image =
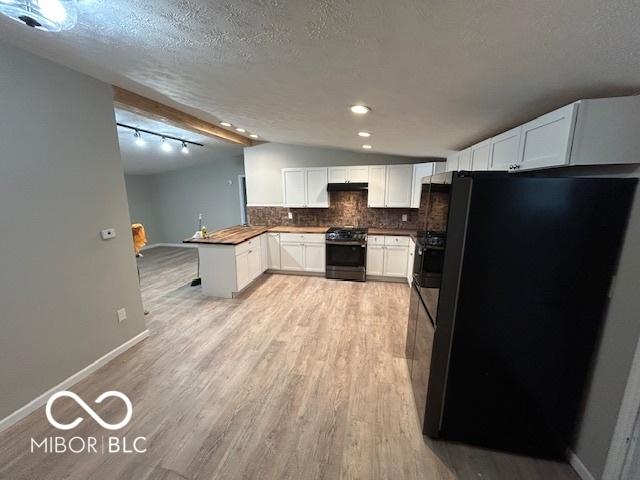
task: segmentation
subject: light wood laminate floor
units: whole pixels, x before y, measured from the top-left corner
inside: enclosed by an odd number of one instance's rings
[[[50,428],[42,408],[0,435],[0,478],[13,480],[80,479],[85,480],[146,479],[475,479],[578,479],[568,465],[423,439],[419,429],[403,353],[409,290],[404,284],[338,282],[315,277],[266,275],[236,300],[220,300],[203,297],[198,289],[187,286],[195,271],[195,250],[159,248],[147,251],[140,263],[145,307],[151,312],[147,319],[151,336],[72,388],[89,404],[105,390],[120,390],[131,398],[134,408],[133,419],[118,435],[147,437],[147,454],[47,454],[29,452],[30,437],[109,435],[89,418],[70,433]],[[102,417],[115,422],[122,418],[121,404],[117,398],[95,408]],[[84,413],[72,402],[61,402],[55,414],[68,421]]]

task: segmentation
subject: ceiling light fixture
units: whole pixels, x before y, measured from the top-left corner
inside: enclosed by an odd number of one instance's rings
[[[139,130],[135,130],[134,135],[134,141],[136,145],[140,147],[144,147],[146,145],[146,141],[141,137],[141,134]]]
[[[361,115],[366,114],[371,111],[371,108],[367,106],[363,105],[351,105],[350,109],[352,113]]]
[[[51,32],[58,32],[71,29],[77,24],[77,0],[0,0],[0,12],[10,18],[31,27]]]
[[[173,151],[173,148],[169,142],[168,143],[165,137],[162,137],[162,141],[161,148],[163,151],[168,153]]]
[[[247,131],[243,128],[236,128],[236,131],[241,132],[239,133],[243,133]]]
[[[221,122],[220,121],[220,125],[221,125],[225,127],[230,127],[233,125],[228,122],[223,122],[225,121]]]
[[[363,131],[357,133],[361,137],[367,138],[371,136],[371,133]]]
[[[366,144],[362,145],[363,150],[364,149],[368,149],[366,150],[372,149],[372,146],[368,144]]]
[[[258,139],[259,137],[258,135],[254,134],[250,134],[249,136],[254,139]]]
[[[189,145],[203,147],[203,144],[181,138],[168,135],[162,133],[158,133],[148,130],[140,128],[139,127],[117,122],[117,126],[123,128],[133,131],[134,143],[140,147],[144,147],[147,142],[142,137],[142,133],[148,136],[154,136],[162,139],[161,148],[164,151],[168,153],[172,152],[174,148],[170,140],[177,142],[181,145],[181,152],[184,154],[190,154]]]

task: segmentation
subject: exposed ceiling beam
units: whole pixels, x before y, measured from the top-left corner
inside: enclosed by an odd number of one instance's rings
[[[113,85],[114,97],[114,102],[117,107],[138,114],[145,116],[148,118],[170,124],[176,127],[191,131],[244,146],[251,146],[255,143],[248,138],[178,110],[119,87]]]

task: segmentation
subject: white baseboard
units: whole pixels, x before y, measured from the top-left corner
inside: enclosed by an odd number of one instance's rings
[[[134,346],[149,336],[149,330],[145,330],[139,334],[98,359],[86,367],[72,375],[57,385],[40,395],[30,402],[6,417],[0,421],[0,432],[10,427],[45,404],[50,396],[60,390],[66,390],[103,366],[113,359]]]
[[[583,463],[580,459],[572,450],[567,450],[567,458],[569,463],[578,475],[582,480],[595,480],[595,478]]]
[[[197,248],[197,244],[189,243],[179,243],[181,244],[173,243],[158,243],[154,244],[148,245],[142,248],[141,251],[144,251],[160,247],[168,247],[189,248]]]

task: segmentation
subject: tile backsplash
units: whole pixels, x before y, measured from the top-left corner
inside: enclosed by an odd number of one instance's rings
[[[351,225],[361,227],[398,228],[413,230],[425,228],[426,204],[426,195],[422,196],[420,209],[414,209],[400,208],[396,209],[382,208],[368,208],[367,203],[367,191],[345,191],[343,192],[330,192],[330,208],[297,208],[275,207],[248,207],[249,223],[255,225],[275,226],[279,225],[290,226],[338,226]],[[402,214],[407,214],[407,222],[402,221]],[[288,218],[288,212],[292,213],[293,219]]]

